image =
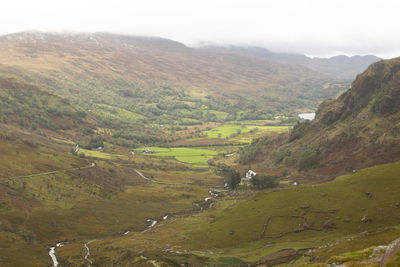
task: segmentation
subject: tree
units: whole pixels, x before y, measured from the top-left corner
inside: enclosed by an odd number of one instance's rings
[[[104,144],[101,136],[94,136],[96,137],[92,137],[89,142],[88,148],[93,148],[104,147]]]
[[[240,183],[241,179],[240,173],[231,167],[225,164],[219,164],[216,169],[216,173],[224,177],[229,188],[233,190],[234,189],[236,188],[239,183]]]
[[[241,180],[240,173],[236,171],[234,171],[230,173],[230,174],[227,178],[227,184],[230,189],[235,189],[240,182]]]
[[[278,181],[276,176],[273,176],[265,174],[258,174],[253,177],[252,177],[251,181],[252,185],[258,189],[273,188],[277,187],[279,182]]]

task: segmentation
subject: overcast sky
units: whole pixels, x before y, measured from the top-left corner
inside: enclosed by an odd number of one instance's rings
[[[130,0],[1,0],[0,9],[0,33],[3,34],[29,30],[92,32],[102,31],[138,35],[146,35],[166,37],[193,46],[205,44],[257,45],[276,51],[305,53],[310,56],[330,56],[338,54],[373,54],[386,58],[400,56],[400,0],[390,0],[224,0]]]

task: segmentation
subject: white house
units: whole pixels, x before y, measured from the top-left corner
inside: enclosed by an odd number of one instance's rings
[[[246,173],[245,178],[244,176],[241,180],[241,182],[247,184],[256,174],[257,176],[257,173],[251,170],[248,170]]]
[[[246,172],[246,176],[244,176],[248,179],[252,179],[251,178],[257,175],[257,173],[251,170],[249,170]]]

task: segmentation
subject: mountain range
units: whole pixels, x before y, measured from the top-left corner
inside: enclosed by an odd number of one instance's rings
[[[350,81],[326,75],[302,66],[274,61],[244,53],[223,53],[206,49],[191,48],[174,41],[160,38],[128,36],[103,33],[87,34],[56,34],[31,32],[0,36],[0,73],[17,76],[25,80],[36,84],[55,94],[87,106],[96,103],[104,103],[121,106],[125,101],[121,95],[142,93],[160,86],[170,86],[191,96],[198,97],[212,96],[231,103],[237,103],[243,100],[245,106],[260,102],[270,114],[285,110],[294,113],[302,109],[313,109],[325,98],[334,97],[348,87]]]
[[[0,36],[0,266],[165,266],[345,266],[396,266],[400,264],[399,190],[400,153],[400,58],[381,60],[373,56],[335,57],[328,59],[319,59],[298,55],[275,53],[257,47],[213,47],[191,48],[169,39],[120,35],[104,33],[66,34],[25,32]],[[307,121],[298,119],[298,112],[316,112],[315,120]],[[247,173],[258,173],[250,179]]]
[[[339,55],[328,58],[310,57],[300,54],[283,53],[273,52],[265,48],[260,47],[244,46],[228,46],[224,47],[207,47],[203,49],[214,51],[218,51],[228,53],[242,53],[277,62],[301,65],[310,69],[333,77],[353,80],[356,76],[358,74],[362,72],[371,64],[377,61],[381,60],[381,58],[371,55],[362,56],[358,55],[353,56]]]

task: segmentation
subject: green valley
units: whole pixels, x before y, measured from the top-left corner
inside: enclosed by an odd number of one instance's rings
[[[192,48],[169,39],[101,33],[55,33],[23,32],[0,37],[0,266],[298,266],[397,266],[399,262],[400,238],[400,59],[382,60],[371,65],[350,84],[348,77],[365,64],[378,58],[370,56],[346,58],[346,64],[338,58],[322,60],[308,58],[296,61],[296,56],[279,54],[280,60],[274,60],[275,56],[253,48]],[[301,119],[297,114],[315,112],[314,120]]]

